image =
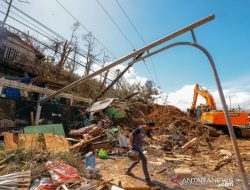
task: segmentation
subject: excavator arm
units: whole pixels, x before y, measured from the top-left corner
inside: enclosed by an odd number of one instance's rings
[[[197,84],[196,83],[194,90],[193,100],[191,108],[187,110],[190,117],[197,117],[198,121],[200,118],[204,108],[210,108],[206,110],[215,110],[217,109],[216,106],[213,96],[205,89],[204,89]],[[206,105],[203,106],[199,108],[196,108],[197,104],[198,95],[202,96],[206,101]]]
[[[217,108],[216,109],[216,104],[213,97],[211,93],[210,93],[205,89],[204,89],[197,84],[196,83],[194,90],[193,100],[192,104],[191,109],[196,109],[196,107],[198,95],[202,96],[206,101],[206,106],[208,106],[212,109],[210,110],[216,110]]]

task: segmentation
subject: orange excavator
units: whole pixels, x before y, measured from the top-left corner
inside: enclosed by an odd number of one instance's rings
[[[190,117],[196,117],[197,122],[208,125],[212,126],[218,129],[226,129],[225,126],[227,126],[226,120],[224,114],[225,113],[221,110],[217,110],[216,104],[213,97],[211,93],[210,93],[205,89],[204,89],[197,84],[196,84],[194,89],[194,93],[192,105],[190,109],[188,109],[188,113]],[[233,127],[234,127],[236,135],[239,136],[244,137],[249,136],[250,130],[248,117],[248,113],[247,112],[239,111],[229,111],[229,113]],[[196,107],[198,95],[202,96],[206,101],[206,104],[201,104]]]

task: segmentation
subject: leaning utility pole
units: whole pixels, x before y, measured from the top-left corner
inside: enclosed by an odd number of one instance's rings
[[[10,2],[8,2],[8,6],[7,13],[6,11],[5,17],[2,23],[2,26],[3,28],[5,24],[9,14],[10,10],[13,0],[10,0]],[[7,1],[6,0],[6,2],[7,2]]]
[[[129,69],[130,68],[134,65],[133,64],[129,64],[122,72],[118,74],[118,76],[111,82],[112,83],[108,85],[100,94],[100,95],[97,96],[92,103],[92,104],[94,103],[106,93],[114,84],[118,82],[118,81]]]

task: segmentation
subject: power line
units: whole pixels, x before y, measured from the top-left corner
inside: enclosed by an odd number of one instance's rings
[[[132,42],[131,42],[119,26],[108,12],[103,6],[100,2],[101,1],[97,0],[98,3],[109,18],[117,28],[125,39],[126,39],[131,46],[132,48],[136,49]],[[152,81],[153,81],[153,78],[146,64],[145,65],[145,61],[144,64],[147,70]],[[125,12],[124,13],[127,15]]]
[[[32,17],[21,10],[13,5],[10,6],[12,7],[16,10],[24,15],[35,22],[36,23],[43,27],[55,35],[63,40],[65,40],[65,38],[60,35],[48,27]],[[8,4],[6,1],[2,0],[4,2]]]
[[[25,24],[19,20],[11,16],[8,16],[17,22],[31,29],[36,32],[53,41],[58,42],[54,40],[55,38],[53,37],[52,36],[30,22],[28,21],[24,18],[17,14],[12,11],[11,12],[20,18],[24,20],[39,30],[41,30],[48,35],[51,36],[49,37],[45,35],[31,27],[26,24]],[[23,14],[36,23],[44,27],[51,32],[60,38],[64,40],[66,40],[66,39],[55,32],[49,28],[47,27],[43,24],[27,14],[12,5],[15,9]],[[55,51],[55,50],[46,44],[42,43],[39,41],[33,38],[33,40],[34,40],[48,48],[49,48]],[[84,67],[86,67],[80,63],[76,61],[77,63],[78,64]],[[80,54],[80,52],[76,52],[80,55],[84,57],[85,57],[84,55]],[[102,66],[96,62],[94,63],[100,66]],[[108,78],[107,77],[108,81],[112,81],[112,80]],[[2,14],[6,14],[4,12],[0,11]],[[73,60],[71,58],[67,57],[67,59]],[[112,74],[114,77],[114,73],[112,72],[109,73]],[[96,61],[101,62],[101,61],[97,59]],[[92,73],[93,72],[95,71],[91,69]],[[60,52],[56,51],[58,52],[56,53],[62,53]],[[8,3],[6,2],[2,0],[3,2]],[[18,31],[22,33],[24,32]],[[1,6],[5,7],[2,5],[1,5]],[[11,27],[10,24],[9,27]],[[52,37],[53,38],[49,38],[51,37]],[[12,28],[14,28],[13,26]],[[81,51],[83,51],[82,49]]]
[[[10,16],[7,16],[14,20],[27,27],[38,33],[43,36],[51,40],[51,41],[55,41],[59,39],[57,39],[53,36],[49,34],[40,28],[36,26],[24,18],[12,11],[9,11],[12,13],[17,16],[31,25],[36,28],[36,29],[33,28],[29,26],[18,20],[12,16],[8,15]],[[6,7],[2,5],[0,3],[0,7],[1,6],[5,8],[6,8]],[[46,34],[41,33],[40,30],[41,31],[45,33]],[[4,14],[1,10],[0,12],[3,14]],[[48,37],[49,35],[51,37]],[[38,30],[36,30],[37,28]],[[38,31],[39,29],[40,31]],[[48,36],[46,36],[47,34]]]
[[[83,28],[88,32],[90,32],[87,27],[82,24],[76,17],[65,8],[65,6],[64,6],[57,0],[56,0],[59,5],[72,17],[75,21],[79,23],[82,28]],[[94,36],[94,37],[97,41],[100,45],[101,44],[102,47],[108,51],[106,52],[109,52],[113,57],[114,58],[116,57],[103,43]],[[115,75],[113,71],[109,72],[113,74],[113,76]],[[101,61],[95,58],[95,60],[97,60],[98,62],[102,62]]]
[[[40,40],[37,39],[23,32],[8,24],[5,24],[5,25],[10,27],[19,32],[26,35],[30,38],[46,47],[60,54],[62,54],[62,52],[60,52],[57,50],[56,50],[45,43],[40,41]],[[81,67],[85,67],[85,65],[84,65],[80,62],[72,59],[71,57],[67,56],[66,58],[72,61],[75,61],[77,64],[83,66]],[[109,81],[113,81],[111,79],[107,78]],[[91,70],[92,72],[96,72],[92,69]]]
[[[12,5],[12,7],[26,16],[30,19],[34,21],[36,23],[40,25],[48,30],[54,34],[58,37],[62,39],[64,41],[68,40],[67,39],[54,31],[43,24],[34,18],[29,15],[25,13],[21,10]],[[20,24],[22,24],[31,29],[41,34],[41,33],[35,30],[29,26],[28,26],[23,23]],[[72,17],[73,15],[66,10],[65,7],[63,7]],[[18,20],[12,17],[12,19],[15,19],[16,21],[20,23],[20,22],[21,21],[17,21]],[[31,24],[31,23],[27,21],[27,20],[21,17],[23,19],[27,22]],[[81,24],[78,20],[74,17],[75,20]],[[107,51],[109,51],[106,47],[102,44]],[[58,42],[54,40],[50,38],[50,40],[55,41],[53,42]],[[90,32],[86,27],[84,28],[89,32]],[[95,38],[100,44],[100,40],[99,42],[98,40],[95,36]],[[49,38],[50,37],[46,36],[42,35],[45,37]],[[4,0],[2,0],[2,1],[6,3]],[[62,6],[59,2],[58,3]],[[114,55],[111,56],[115,57]],[[99,62],[101,61],[99,60],[98,60]],[[32,25],[34,26],[33,23]],[[84,27],[83,24],[82,26]],[[110,53],[112,53],[111,51]]]
[[[150,55],[150,60],[152,65],[153,71],[156,77],[156,79],[159,85],[161,85],[159,81],[158,76],[155,69],[153,60],[151,56]]]
[[[130,18],[119,2],[118,0],[115,0],[117,4],[124,14],[129,22],[140,38],[144,44],[145,46],[146,44],[146,43],[142,36],[139,32],[135,25]],[[158,83],[159,83],[159,82],[156,71],[154,65],[151,55],[150,58],[152,65],[154,74]],[[149,73],[149,70],[146,64],[145,65]]]
[[[86,31],[90,33],[90,32],[87,27],[86,27],[72,14],[57,0],[55,1],[71,16],[75,21],[79,23],[81,27],[85,29]],[[103,43],[94,36],[94,37],[97,41],[103,48],[107,50],[107,52],[109,52],[113,57],[114,58],[116,57]]]
[[[127,18],[131,25],[139,36],[144,43],[145,45],[146,43],[141,35],[134,24],[133,23],[132,21],[125,11],[122,7],[118,0],[115,0],[117,4],[120,8],[124,14]]]
[[[45,35],[39,31],[24,23],[17,19],[12,16],[10,16],[8,17],[23,25],[32,30],[49,39],[54,42],[59,43],[55,39],[51,39],[55,37],[53,37],[50,35],[52,38],[49,37]],[[10,11],[33,26],[40,30],[42,30],[42,29],[36,26],[25,19],[19,15],[18,15],[12,11]],[[28,18],[32,18],[32,20],[39,24],[43,27],[44,25],[32,17],[28,15],[25,12],[25,16],[28,16]],[[98,61],[100,64],[101,62],[99,59],[95,58],[94,57],[94,61]],[[86,56],[82,54],[78,51],[77,52],[78,54],[84,57],[86,57]],[[64,41],[68,40],[66,39],[65,38],[61,36],[61,39],[62,37]],[[86,51],[79,49],[79,50],[84,52],[86,55]],[[115,76],[114,72],[109,72],[114,76]],[[18,9],[19,12],[23,13],[22,11]],[[0,11],[0,13],[5,14],[4,12]],[[102,66],[96,62],[95,63],[100,66]],[[53,30],[49,29],[47,26],[46,30],[48,28],[48,29],[52,31]],[[57,33],[56,35],[60,37],[59,33],[58,35]],[[45,32],[48,36],[49,34]],[[5,7],[2,5],[1,5],[1,6]]]
[[[51,38],[45,35],[39,31],[31,27],[24,23],[13,17],[9,15],[8,17],[23,25],[32,30],[47,38],[48,38],[53,41]],[[0,11],[0,13],[5,14],[4,12]]]
[[[15,9],[23,14],[33,21],[45,28],[57,36],[64,40],[66,40],[65,38],[55,32],[51,29],[47,27],[43,24],[27,14],[12,5]],[[11,16],[8,16],[17,22],[29,28],[38,33],[51,40],[56,42],[55,40],[45,35],[39,31],[31,27],[17,19]],[[37,27],[33,24],[28,21],[19,15],[18,15],[12,11],[13,13],[19,17],[27,22],[40,30],[42,30],[41,29]],[[52,48],[46,44],[46,45],[35,39],[32,39],[38,42],[48,48],[52,49],[54,51],[56,50]],[[80,54],[80,52],[76,52],[80,55],[84,57],[85,57],[84,55]],[[98,61],[100,63],[101,61],[95,58],[95,61]],[[115,75],[113,71],[111,71],[110,74]],[[77,63],[84,67],[86,67],[85,66],[79,63]],[[102,66],[96,62],[95,64]],[[113,81],[112,80],[108,78],[109,81]],[[1,10],[0,12],[4,14]],[[49,34],[45,32],[48,36]],[[94,72],[92,69],[90,70]],[[52,37],[51,34],[50,36]],[[84,50],[79,50],[82,51]],[[59,53],[61,52],[56,52]],[[72,14],[71,16],[73,16]],[[74,19],[76,19],[75,17]],[[26,33],[25,35],[27,35]]]
[[[108,12],[99,1],[100,0],[97,0],[98,3],[102,9],[113,23],[115,25],[122,35],[127,41],[131,46],[134,50],[135,48],[135,46],[133,44],[128,38],[119,26]]]

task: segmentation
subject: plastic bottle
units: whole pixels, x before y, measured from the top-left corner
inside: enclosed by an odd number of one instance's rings
[[[86,154],[86,167],[96,168],[95,167],[95,154],[94,156],[93,152],[90,152]]]

